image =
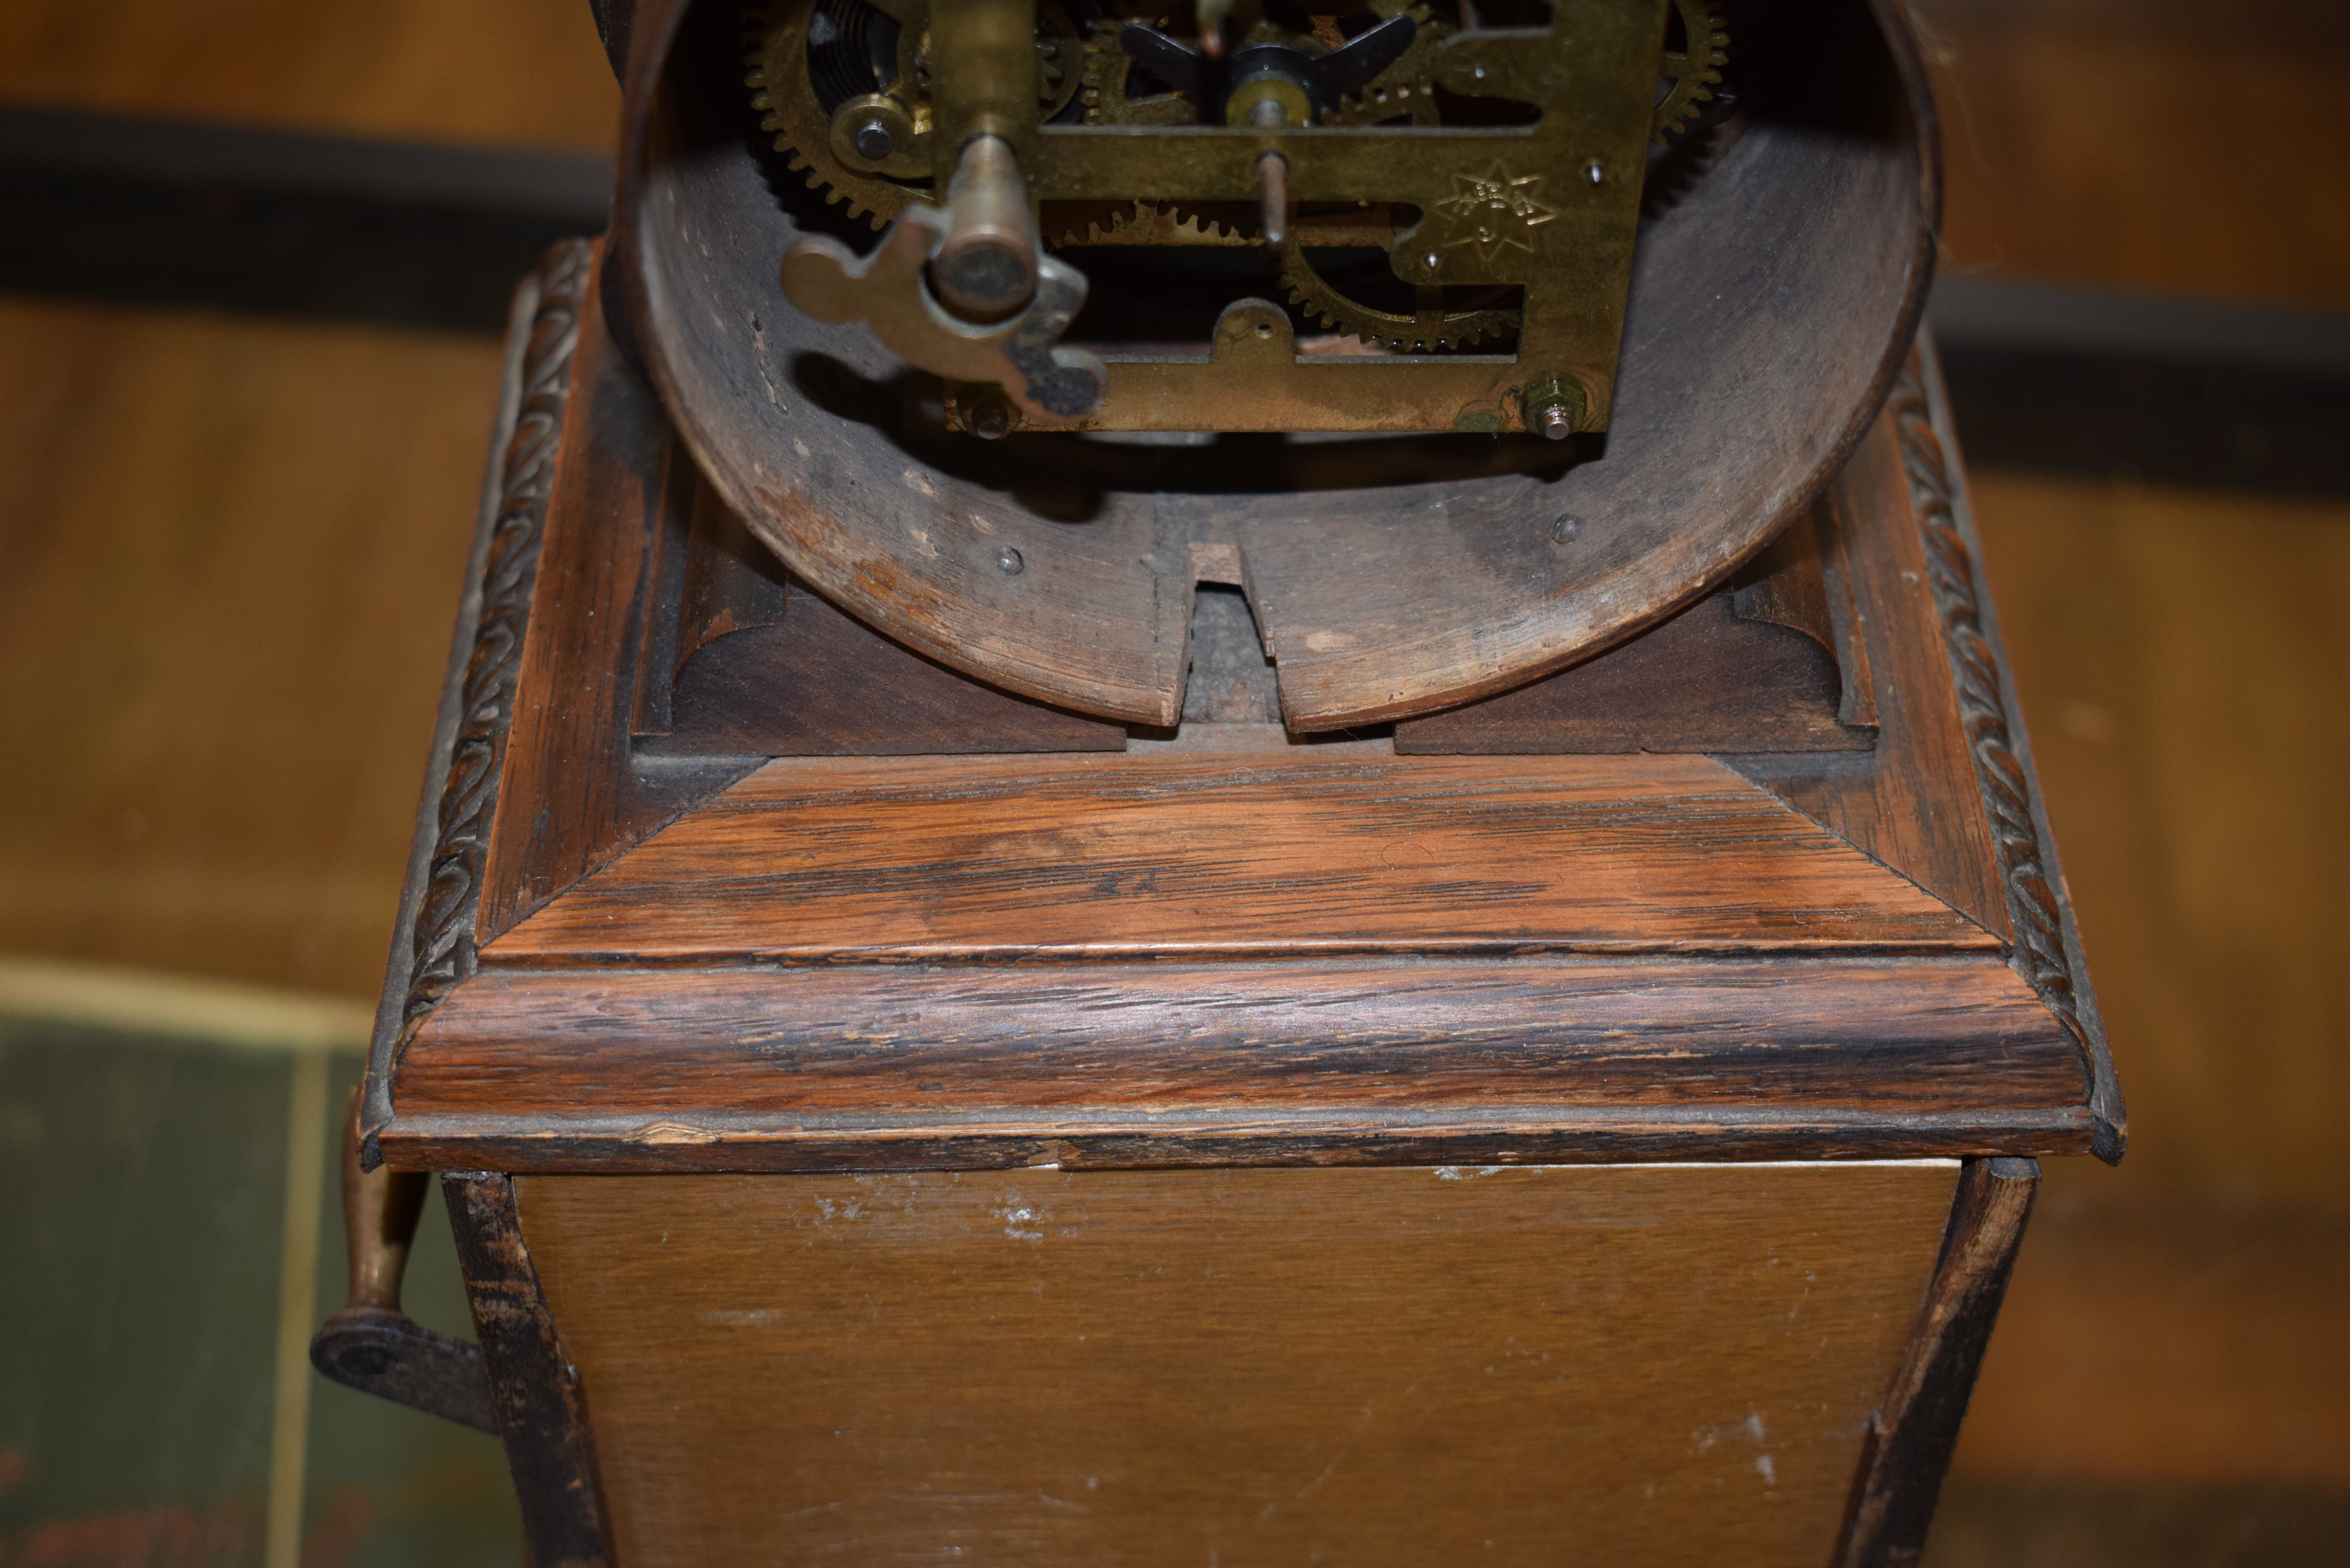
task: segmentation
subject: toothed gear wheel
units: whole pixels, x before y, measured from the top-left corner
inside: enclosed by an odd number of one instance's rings
[[[1415,290],[1417,308],[1409,316],[1363,305],[1335,289],[1305,257],[1311,233],[1302,228],[1284,253],[1282,272],[1292,299],[1324,324],[1369,343],[1404,353],[1421,354],[1461,349],[1517,330],[1521,319],[1518,311],[1494,308],[1457,311],[1445,309],[1441,288],[1422,286]]]
[[[1056,203],[1047,241],[1055,247],[1117,245],[1150,246],[1247,246],[1257,243],[1254,235],[1217,219],[1136,200],[1121,202]]]
[[[1196,107],[1181,94],[1171,90],[1134,99],[1128,95],[1133,63],[1118,39],[1125,21],[1114,16],[1101,21],[1085,44],[1080,92],[1084,122],[1089,125],[1118,124],[1174,125],[1194,123],[1198,117]]]
[[[879,230],[927,188],[849,168],[831,150],[831,110],[850,98],[874,92],[895,96],[918,119],[927,123],[927,3],[910,0],[898,23],[860,0],[770,0],[746,12],[747,85],[775,149],[826,198]],[[1080,83],[1075,65],[1084,30],[1067,16],[1068,5],[1047,0],[1036,11],[1041,119],[1050,121],[1073,112]]]
[[[1378,6],[1382,19],[1399,13],[1409,15],[1418,25],[1413,40],[1403,55],[1369,81],[1359,93],[1347,96],[1323,118],[1329,125],[1367,126],[1401,121],[1419,127],[1440,124],[1440,113],[1434,92],[1436,58],[1455,29],[1424,5],[1408,7]]]
[[[811,61],[812,46],[827,57],[868,41],[861,33],[852,39],[843,35],[873,13],[856,0],[774,0],[750,13],[746,38],[753,107],[763,112],[762,128],[773,135],[773,148],[833,203],[845,205],[848,217],[866,217],[877,231],[897,215],[917,192],[908,184],[847,168],[830,150],[830,116],[819,97]],[[823,58],[827,77],[841,73],[838,60]],[[863,91],[885,90],[895,83],[879,82]]]
[[[1654,109],[1652,131],[1654,143],[1661,147],[1688,128],[1700,105],[1713,99],[1713,88],[1721,82],[1721,67],[1727,64],[1729,38],[1722,18],[1710,10],[1705,0],[1675,0],[1675,8],[1681,22],[1686,47],[1680,51],[1666,50],[1660,60],[1660,87],[1664,89]]]

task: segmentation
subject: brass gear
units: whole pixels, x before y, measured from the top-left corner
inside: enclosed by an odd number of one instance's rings
[[[807,184],[836,204],[844,204],[850,218],[865,216],[877,231],[898,214],[915,193],[911,188],[890,179],[849,169],[830,150],[830,119],[814,92],[810,69],[808,32],[818,15],[824,0],[771,0],[764,8],[752,10],[745,33],[749,65],[744,84],[753,89],[752,107],[763,112],[762,128],[772,134],[774,150],[785,155],[789,168],[805,173]]]
[[[1046,238],[1054,246],[1250,246],[1258,241],[1238,223],[1214,213],[1201,214],[1135,200],[1124,202],[1050,202]]]
[[[1332,286],[1305,257],[1314,241],[1310,221],[1300,219],[1283,256],[1282,275],[1292,299],[1326,325],[1397,352],[1420,354],[1464,348],[1516,330],[1522,322],[1519,311],[1497,308],[1447,310],[1441,287],[1423,286],[1415,288],[1415,310],[1409,315],[1380,310],[1350,298]]]
[[[1722,18],[1709,8],[1708,0],[1673,0],[1684,30],[1686,47],[1681,52],[1666,51],[1660,59],[1660,80],[1669,86],[1655,106],[1651,135],[1656,146],[1667,146],[1671,138],[1686,130],[1699,105],[1713,99],[1712,88],[1721,82],[1721,67],[1727,64],[1729,38]]]
[[[1434,91],[1436,57],[1454,31],[1450,24],[1435,16],[1428,5],[1381,5],[1374,7],[1383,19],[1397,14],[1409,14],[1418,25],[1413,41],[1405,53],[1356,93],[1347,97],[1323,118],[1328,125],[1366,126],[1403,120],[1416,126],[1434,126],[1441,121]]]
[[[866,217],[878,231],[923,191],[894,179],[849,168],[831,149],[831,119],[816,91],[811,72],[810,34],[849,10],[866,10],[858,0],[770,0],[762,7],[754,2],[746,14],[747,86],[775,150],[833,204],[844,204],[849,217]],[[1071,105],[1081,85],[1074,57],[1080,51],[1079,32],[1055,0],[1046,0],[1037,8],[1042,118],[1049,119]],[[928,123],[927,0],[909,0],[899,29],[896,78],[875,88],[899,99],[913,119]]]
[[[1198,118],[1197,107],[1182,94],[1171,91],[1132,99],[1127,95],[1132,62],[1118,40],[1125,20],[1112,16],[1097,25],[1092,37],[1085,43],[1081,88],[1084,123],[1089,124],[1170,125],[1193,123]]]
[[[1283,276],[1292,299],[1326,325],[1397,352],[1425,353],[1468,348],[1516,330],[1522,322],[1518,311],[1491,308],[1454,310],[1445,308],[1441,288],[1416,288],[1416,308],[1410,316],[1378,309],[1349,297],[1329,283],[1305,255],[1315,245],[1317,224],[1312,216],[1300,215],[1283,261]],[[1374,6],[1384,16],[1406,12],[1419,24],[1413,42],[1400,57],[1324,117],[1326,124],[1349,126],[1406,122],[1416,127],[1440,124],[1440,110],[1434,91],[1437,57],[1456,30],[1425,5],[1388,4]]]

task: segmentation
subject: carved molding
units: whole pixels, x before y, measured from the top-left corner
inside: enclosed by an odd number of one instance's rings
[[[2118,1106],[2108,1112],[2114,1081],[2102,1040],[2082,1016],[2082,1000],[2066,937],[2065,916],[2034,809],[2034,782],[2008,711],[1996,646],[1986,628],[1972,548],[1959,516],[1953,472],[1918,353],[1913,350],[1897,379],[1888,401],[1915,516],[1921,530],[1929,579],[1952,669],[1956,696],[1987,813],[2013,929],[2015,964],[2079,1048],[2100,1122],[2097,1152],[2109,1160],[2119,1157]]]
[[[548,252],[538,273],[539,296],[522,364],[514,428],[501,458],[497,508],[489,538],[476,632],[462,683],[458,725],[438,806],[436,837],[412,934],[413,964],[403,1004],[396,1060],[432,1008],[476,970],[474,926],[496,798],[582,314],[594,271],[595,247],[586,240],[563,241]]]

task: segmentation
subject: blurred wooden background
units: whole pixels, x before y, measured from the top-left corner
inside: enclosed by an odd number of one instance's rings
[[[1970,1417],[1934,1562],[2111,1562],[2093,1537],[2141,1539],[2140,1563],[2216,1525],[2178,1522],[2189,1504],[2281,1540],[2350,1518],[2350,1351],[2339,1328],[2350,1269],[2350,1153],[2331,1135],[2350,1112],[2350,505],[1975,470],[1974,497],[2044,783],[2133,1116],[2126,1165],[2055,1168]],[[484,457],[498,348],[484,338],[0,298],[0,948],[369,997],[378,984]],[[2350,6],[2151,0],[1930,0],[1913,8],[1937,61],[1950,180],[1944,267],[1955,273],[2350,310],[2350,126],[2330,90]],[[0,101],[463,143],[607,151],[618,98],[580,0],[430,0],[333,7],[266,0],[15,0],[0,11]]]

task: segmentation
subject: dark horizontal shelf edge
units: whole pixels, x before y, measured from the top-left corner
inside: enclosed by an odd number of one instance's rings
[[[400,1168],[452,1168],[474,1164],[518,1174],[794,1172],[906,1169],[1127,1168],[1245,1166],[1603,1164],[1782,1158],[1806,1161],[2086,1154],[2095,1132],[2086,1109],[1896,1117],[1826,1108],[1803,1115],[1674,1107],[1488,1118],[1424,1117],[1124,1118],[1113,1123],[1064,1119],[823,1128],[583,1120],[561,1126],[492,1117],[398,1117],[380,1135],[386,1161]]]

